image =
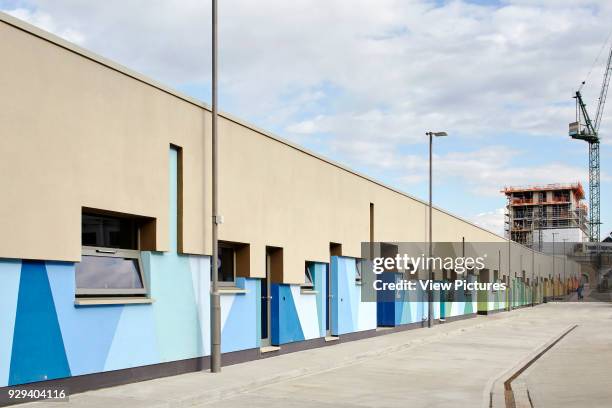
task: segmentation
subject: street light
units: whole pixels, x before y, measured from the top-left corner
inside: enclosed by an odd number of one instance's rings
[[[563,268],[564,276],[564,281],[563,286],[565,294],[566,296],[568,293],[567,283],[566,276],[566,266],[567,256],[566,247],[566,243],[568,240],[569,239],[565,238],[563,240],[563,246],[564,266],[564,270]]]
[[[430,132],[426,132],[426,134],[429,138],[429,255],[430,261],[428,262],[429,266],[429,274],[428,297],[428,327],[432,328],[433,302],[433,294],[431,285],[433,281],[433,269],[431,259],[433,257],[432,246],[432,207],[433,209],[432,200],[432,163],[433,141],[433,137],[444,137],[449,135],[445,132]]]
[[[532,256],[532,278],[530,283],[531,297],[532,297],[531,302],[532,307],[534,306],[535,302],[535,297],[536,293],[537,283],[534,283],[535,277],[535,245],[531,244]]]
[[[221,222],[222,218],[218,212],[218,144],[217,139],[218,127],[217,123],[218,119],[218,108],[217,110],[218,94],[217,86],[218,78],[218,57],[217,6],[217,0],[212,0],[212,116],[212,158],[211,162],[212,168],[212,214],[213,218],[212,227],[212,268],[210,301],[211,303],[211,317],[210,321],[211,329],[211,372],[216,373],[221,372],[221,317],[220,296],[218,288],[218,226]]]
[[[558,233],[553,232],[552,235],[552,247],[553,263],[552,274],[553,278],[553,282],[554,282],[555,274],[555,265],[556,261],[555,246],[555,236],[560,234]],[[553,298],[555,297],[554,294],[554,284],[553,287]]]

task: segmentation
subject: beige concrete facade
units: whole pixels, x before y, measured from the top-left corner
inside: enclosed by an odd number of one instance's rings
[[[0,188],[4,195],[0,203],[0,258],[10,258],[79,261],[81,256],[81,212],[84,207],[148,217],[155,220],[154,238],[149,249],[164,251],[168,249],[168,149],[171,144],[182,147],[182,251],[191,254],[211,254],[210,109],[203,104],[4,14],[0,14],[0,55],[3,61],[0,75],[0,153]],[[283,283],[302,283],[305,261],[329,262],[329,242],[342,244],[342,255],[360,257],[360,242],[370,240],[370,204],[374,204],[374,241],[427,241],[427,207],[425,203],[322,158],[227,115],[222,115],[220,122],[220,211],[225,219],[219,230],[221,240],[250,244],[249,277],[263,277],[265,273],[265,247],[283,247]],[[501,237],[437,208],[433,217],[434,241],[508,242]],[[513,253],[531,251],[522,247]]]

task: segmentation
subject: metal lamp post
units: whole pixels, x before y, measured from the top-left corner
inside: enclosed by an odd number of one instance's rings
[[[221,321],[220,298],[218,283],[218,226],[221,222],[222,217],[218,213],[218,149],[217,136],[218,128],[217,124],[218,114],[217,103],[218,105],[218,92],[217,88],[218,76],[218,64],[217,57],[218,51],[217,44],[218,40],[217,33],[217,0],[212,0],[212,115],[212,219],[212,259],[211,292],[210,296],[211,308],[211,372],[216,373],[221,372]]]
[[[566,266],[567,256],[566,247],[566,243],[569,239],[565,238],[563,240],[563,246],[564,266],[563,270],[564,274],[564,281],[563,283],[564,295],[568,294],[567,282],[566,277]]]
[[[555,244],[555,236],[560,234],[558,233],[554,233],[553,231],[552,236],[552,248],[553,264],[552,273],[553,281],[554,283],[555,275],[556,271],[555,270],[556,259]],[[553,298],[554,296],[554,285],[553,287]]]
[[[533,307],[535,300],[535,285],[533,281],[535,277],[535,249],[533,244],[532,242],[531,249],[531,284],[529,289],[531,290],[531,306]]]
[[[443,137],[448,136],[446,132],[426,132],[426,135],[429,136],[429,255],[430,261],[428,262],[429,266],[428,304],[428,327],[432,328],[433,310],[433,292],[431,287],[433,280],[433,269],[431,259],[433,257],[432,244],[432,212],[433,207],[432,202],[432,167],[433,137]]]

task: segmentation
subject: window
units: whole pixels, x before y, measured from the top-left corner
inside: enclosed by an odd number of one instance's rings
[[[356,283],[360,284],[362,281],[362,273],[363,263],[363,259],[356,259],[356,272],[355,279]]]
[[[141,296],[146,295],[146,288],[142,273],[142,269],[138,247],[139,235],[138,220],[133,218],[93,214],[82,214],[82,253],[81,262],[77,263],[75,268],[76,296]]]
[[[85,247],[82,251],[82,257],[76,268],[76,295],[144,295],[146,291],[141,274],[139,251],[134,250],[108,249]]]
[[[304,282],[301,286],[302,289],[313,290],[314,290],[314,281],[311,269],[312,265],[310,262],[306,262],[304,276]]]
[[[250,245],[246,243],[227,241],[219,241],[218,245],[217,264],[217,277],[219,286],[228,287],[232,289],[236,289],[236,277],[251,277],[250,266]],[[212,270],[212,266],[210,270],[212,280]],[[281,256],[281,268],[282,266],[282,254]]]
[[[234,247],[230,245],[226,244],[219,244],[218,257],[218,281],[221,286],[233,286],[235,282],[235,269],[236,252]]]
[[[109,248],[113,248],[130,249],[134,250],[138,248],[138,227],[135,219],[89,214],[83,214],[82,219],[82,245],[85,246]]]

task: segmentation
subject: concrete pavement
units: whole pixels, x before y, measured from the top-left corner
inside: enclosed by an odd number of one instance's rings
[[[579,324],[580,330],[574,330],[517,379],[516,387],[525,386],[534,397],[537,407],[571,407],[612,406],[610,387],[604,384],[608,381],[612,359],[612,305],[596,303],[550,303],[545,305],[440,325],[430,329],[418,329],[225,367],[222,374],[194,373],[94,391],[71,396],[69,403],[38,403],[26,405],[34,407],[115,407],[182,407],[191,406],[238,407],[450,407],[455,408],[488,406],[489,392],[494,381],[522,360],[528,358],[570,324]]]
[[[608,408],[612,406],[612,329],[612,305],[603,303],[587,303],[572,313],[580,322],[578,327],[562,341],[543,356],[521,376],[535,407],[551,407],[560,408],[571,407]]]

